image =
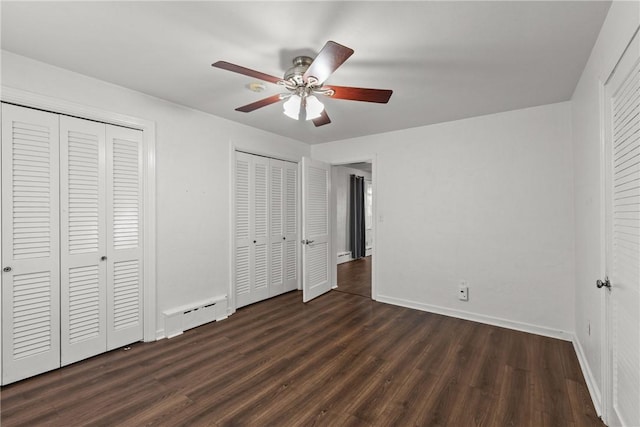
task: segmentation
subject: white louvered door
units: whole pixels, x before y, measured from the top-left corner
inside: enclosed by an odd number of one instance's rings
[[[609,426],[640,426],[640,40],[637,35],[634,41],[630,44],[605,89],[605,135],[607,158],[606,190],[607,272],[611,287],[607,292],[607,328],[610,352],[606,358],[610,361],[609,377],[605,408],[605,417]]]
[[[251,187],[252,213],[251,217],[252,235],[252,257],[254,261],[251,277],[251,285],[252,303],[265,299],[269,297],[269,267],[270,263],[269,244],[269,197],[268,182],[269,160],[268,158],[257,156],[253,156],[252,161],[252,183]]]
[[[293,163],[240,152],[236,152],[235,162],[234,193],[234,280],[236,299],[236,309],[297,288],[298,280],[297,185],[297,164]]]
[[[2,104],[2,268],[2,285],[2,383],[5,384],[59,367],[60,359],[59,292],[60,286],[59,277],[59,132],[58,115]]]
[[[330,234],[329,206],[330,178],[330,165],[304,157],[302,162],[303,176],[303,236],[304,242],[302,254],[303,264],[303,301],[306,302],[331,290],[330,269]]]
[[[252,303],[251,294],[251,272],[253,269],[253,261],[251,257],[252,249],[251,228],[251,193],[250,189],[251,177],[251,160],[252,156],[244,153],[237,152],[235,161],[234,198],[234,271],[236,306],[238,308]]]
[[[284,292],[295,290],[298,288],[299,278],[299,260],[298,213],[298,164],[290,162],[284,162],[284,201],[283,205],[284,215],[284,239],[285,237],[283,278],[284,282]]]
[[[105,177],[105,124],[64,116],[60,116],[60,153],[61,189],[60,193],[61,267],[61,365],[66,365],[106,351],[106,262],[101,259],[106,253],[106,217],[105,204],[106,200]]]
[[[284,284],[285,245],[286,241],[285,231],[284,202],[284,175],[285,177],[284,161],[269,159],[269,180],[270,210],[269,214],[270,222],[269,232],[270,240],[269,247],[270,253],[269,296],[273,296],[281,294],[285,291]]]
[[[237,152],[235,168],[234,210],[235,214],[234,258],[235,268],[236,308],[251,304],[269,297],[270,256],[269,251],[270,243],[269,228],[269,159],[244,153]]]
[[[143,278],[143,250],[142,227],[143,203],[143,180],[142,131],[106,125],[106,173],[107,190],[106,209],[107,251],[106,255],[107,283],[107,349],[109,350],[143,339],[143,296],[142,292]]]
[[[2,264],[6,271],[2,273],[2,383],[6,384],[143,339],[142,273],[143,251],[142,226],[143,202],[142,132],[2,103]]]

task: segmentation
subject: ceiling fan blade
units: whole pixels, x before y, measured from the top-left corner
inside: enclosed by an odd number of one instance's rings
[[[303,76],[305,83],[311,77],[315,78],[318,83],[322,83],[355,52],[351,49],[332,41],[328,41],[306,71]]]
[[[326,112],[326,109],[324,109],[321,114],[318,118],[312,120],[315,126],[317,127],[325,125],[331,123],[331,121]]]
[[[334,94],[330,97],[337,99],[341,99],[359,101],[381,103],[387,103],[389,100],[393,92],[392,90],[374,89],[352,87],[336,86],[332,85],[328,87],[333,90]]]
[[[283,79],[277,77],[234,64],[224,61],[219,61],[211,65],[214,67],[234,72],[258,79],[266,81],[276,84]]]
[[[275,95],[271,96],[249,104],[237,108],[234,110],[247,113],[266,106],[280,101],[281,97],[280,93]]]

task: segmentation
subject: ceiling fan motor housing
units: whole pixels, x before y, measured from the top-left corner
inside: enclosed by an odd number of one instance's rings
[[[285,81],[291,81],[295,82],[296,86],[301,86],[306,85],[304,81],[303,76],[313,61],[312,57],[304,56],[298,56],[293,59],[293,67],[289,68],[285,73],[284,78]]]

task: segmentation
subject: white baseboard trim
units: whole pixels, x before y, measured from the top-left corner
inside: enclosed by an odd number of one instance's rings
[[[602,416],[602,395],[588,363],[587,359],[582,346],[577,336],[574,334],[572,341],[585,381],[595,409],[598,416]]]
[[[156,341],[166,338],[165,332],[164,329],[160,329],[156,331]]]
[[[376,301],[443,315],[511,329],[543,336],[560,339],[566,341],[573,341],[573,333],[566,331],[553,329],[536,325],[489,316],[434,305],[426,304],[378,294]]]

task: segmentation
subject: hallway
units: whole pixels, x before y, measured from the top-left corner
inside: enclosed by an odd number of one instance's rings
[[[338,288],[334,290],[338,291],[371,298],[371,256],[367,256],[353,261],[342,263],[337,266]]]

